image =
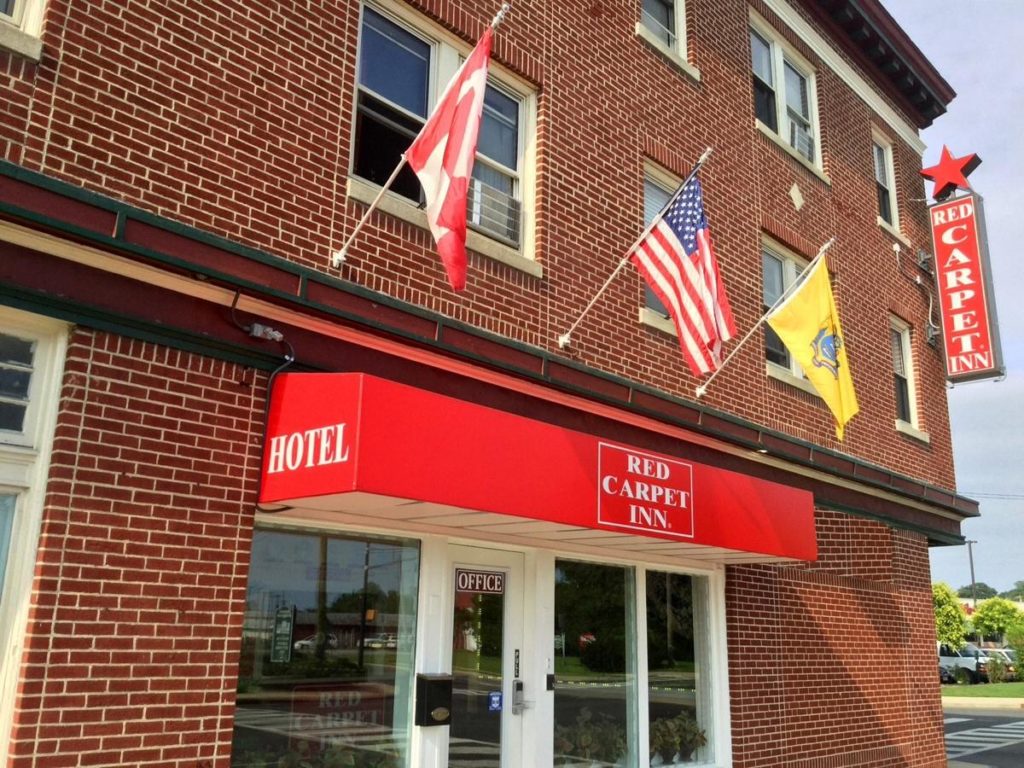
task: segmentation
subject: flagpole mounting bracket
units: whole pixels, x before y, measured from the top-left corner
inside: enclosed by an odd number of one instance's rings
[[[559,348],[563,349],[569,346],[571,342],[571,333],[566,333],[558,336],[557,340]]]
[[[331,263],[332,267],[336,268],[345,263],[347,259],[347,249],[343,248],[335,251],[332,256]]]

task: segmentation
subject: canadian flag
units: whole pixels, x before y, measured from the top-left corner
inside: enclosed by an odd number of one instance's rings
[[[425,211],[451,286],[456,291],[464,290],[466,281],[467,261],[465,248],[467,198],[469,181],[475,157],[477,140],[482,112],[493,33],[493,28],[489,27],[446,89],[434,111],[404,156],[419,178],[426,200]]]

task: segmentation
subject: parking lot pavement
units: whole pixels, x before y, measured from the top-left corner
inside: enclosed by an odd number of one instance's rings
[[[993,768],[986,765],[975,763],[968,763],[957,761],[949,761],[947,765],[950,768]]]

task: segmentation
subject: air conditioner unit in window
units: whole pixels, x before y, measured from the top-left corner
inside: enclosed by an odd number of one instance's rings
[[[789,140],[792,147],[799,153],[809,160],[814,161],[814,138],[807,129],[801,124],[791,120],[790,123],[790,135]]]

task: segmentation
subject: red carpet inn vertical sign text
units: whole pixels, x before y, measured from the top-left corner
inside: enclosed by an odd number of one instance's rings
[[[1000,348],[981,197],[973,193],[930,206],[929,211],[934,247],[936,280],[940,301],[947,379],[955,382],[997,377],[1005,375]]]

